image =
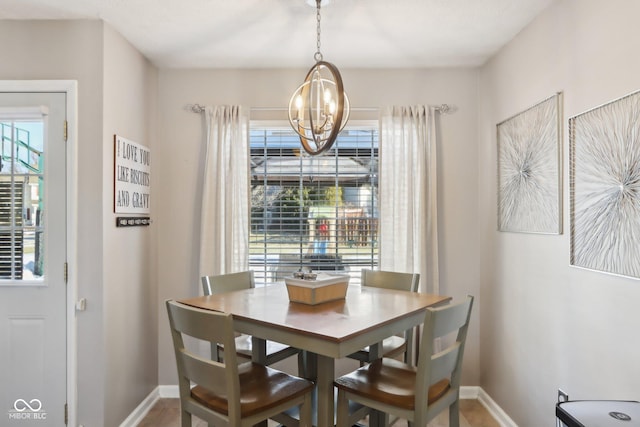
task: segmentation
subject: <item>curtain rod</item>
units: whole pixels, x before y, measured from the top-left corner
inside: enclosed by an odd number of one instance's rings
[[[447,104],[441,104],[439,105],[430,105],[437,111],[442,114],[452,114],[457,111],[457,107],[453,105]],[[206,107],[200,104],[189,104],[185,106],[185,110],[195,113],[200,113],[204,112]],[[286,109],[281,107],[251,107],[250,110],[253,111],[286,111]],[[355,107],[350,109],[351,111],[362,112],[375,111],[379,111],[379,108],[375,107]]]

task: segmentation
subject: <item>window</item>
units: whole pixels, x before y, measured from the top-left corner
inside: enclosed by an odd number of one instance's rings
[[[0,166],[0,282],[27,281],[42,281],[44,268],[44,252],[42,218],[43,189],[44,183],[43,167],[44,163],[43,140],[44,124],[41,120],[21,119],[23,120],[0,120],[0,149],[1,153]]]
[[[299,139],[291,128],[261,126],[254,122],[250,134],[251,165],[250,266],[254,271],[257,283],[267,283],[280,280],[303,267],[309,267],[314,270],[350,274],[352,283],[359,283],[361,268],[372,268],[378,266],[377,224],[378,212],[377,205],[378,135],[377,124],[344,128],[330,152],[314,157],[303,154]]]

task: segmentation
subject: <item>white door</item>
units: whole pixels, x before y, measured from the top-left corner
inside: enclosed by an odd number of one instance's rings
[[[0,92],[0,358],[0,426],[63,426],[65,422],[65,405],[67,401],[67,380],[66,285],[65,274],[66,252],[66,150],[65,135],[66,93],[14,93]]]

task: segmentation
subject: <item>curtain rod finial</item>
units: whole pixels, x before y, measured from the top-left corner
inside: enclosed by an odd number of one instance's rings
[[[441,113],[442,114],[452,114],[456,112],[457,112],[458,108],[457,106],[448,104],[442,104],[437,107],[436,106],[437,111]]]
[[[201,113],[205,111],[205,107],[199,104],[188,104],[185,106],[185,110],[195,113]]]

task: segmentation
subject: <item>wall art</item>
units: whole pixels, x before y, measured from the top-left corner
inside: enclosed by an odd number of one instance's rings
[[[502,122],[497,125],[498,161],[498,231],[550,234],[562,234],[561,173],[561,111],[562,93],[557,93],[530,108]]]
[[[640,277],[640,92],[636,92],[570,118],[569,122],[570,148],[570,264],[576,266],[636,278]]]
[[[149,148],[120,136],[114,134],[114,213],[150,214],[150,193],[151,174],[150,152]]]

